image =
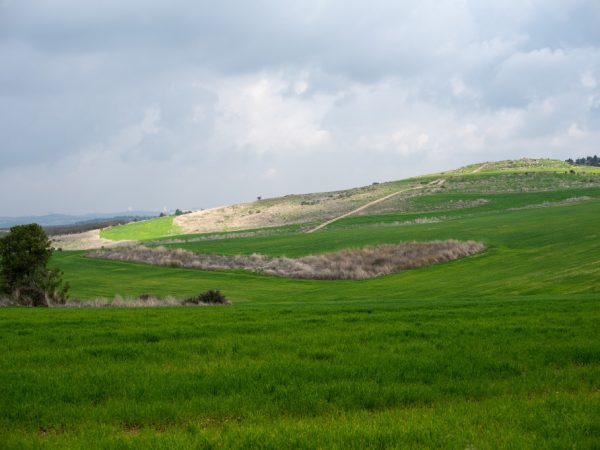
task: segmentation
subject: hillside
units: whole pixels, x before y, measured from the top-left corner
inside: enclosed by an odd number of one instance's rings
[[[423,211],[423,205],[415,198],[444,193],[484,193],[541,192],[553,190],[581,188],[600,186],[600,168],[573,166],[562,161],[545,159],[520,159],[522,160],[478,163],[451,171],[428,175],[405,180],[379,183],[357,188],[332,192],[292,195],[198,211],[168,219],[161,218],[107,229],[100,234],[103,238],[117,240],[144,240],[180,234],[215,233],[295,225],[299,225],[307,229],[343,215],[388,196],[388,199],[358,211],[356,215],[365,215]],[[477,198],[444,206],[451,209],[473,206],[479,202]]]

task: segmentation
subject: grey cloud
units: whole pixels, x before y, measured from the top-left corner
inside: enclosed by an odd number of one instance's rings
[[[417,174],[483,159],[529,155],[566,157],[593,149],[600,123],[600,8],[595,1],[538,0],[501,2],[456,0],[439,1],[333,0],[218,2],[114,0],[93,3],[70,0],[0,2],[0,191],[37,177],[19,200],[1,199],[0,210],[6,215],[14,211],[35,212],[41,208],[82,210],[90,201],[101,209],[160,209],[174,197],[192,207],[247,199],[261,195],[334,188]],[[115,199],[132,204],[110,207]],[[117,181],[106,187],[107,173]],[[216,193],[206,187],[220,185]]]

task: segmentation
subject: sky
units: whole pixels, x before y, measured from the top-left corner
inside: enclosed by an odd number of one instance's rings
[[[566,158],[600,154],[600,2],[596,0],[475,0],[296,0],[292,2],[261,0],[184,1],[119,0],[0,0],[0,216],[145,210],[199,209],[281,195],[341,189],[455,168],[471,163],[525,157]]]

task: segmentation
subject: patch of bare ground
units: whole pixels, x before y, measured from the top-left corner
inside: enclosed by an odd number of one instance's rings
[[[80,233],[60,235],[52,236],[51,239],[54,249],[71,250],[85,250],[96,249],[104,247],[112,247],[132,245],[135,241],[116,241],[105,239],[100,237],[100,229]]]
[[[251,203],[245,203],[198,211],[176,217],[173,223],[182,229],[185,234],[243,230],[316,222],[322,222],[339,217],[378,199],[415,186],[406,184],[400,185],[396,183],[376,183],[372,185],[348,190],[300,195],[290,195],[278,198],[257,200]]]
[[[578,203],[586,201],[592,200],[592,198],[588,196],[582,196],[578,197],[574,197],[566,199],[561,201],[549,202],[545,202],[538,204],[527,205],[522,207],[511,208],[508,210],[512,211],[528,209],[532,209],[549,207],[556,206],[561,206]]]
[[[380,276],[448,261],[478,253],[486,249],[483,244],[471,241],[444,240],[446,241],[416,242],[391,244],[344,250],[297,258],[277,257],[270,257],[258,254],[233,256],[200,254],[182,249],[171,249],[163,247],[151,248],[140,246],[110,249],[91,252],[90,257],[122,261],[147,263],[154,265],[189,268],[205,270],[244,269],[264,274],[284,277],[312,279],[362,279]]]

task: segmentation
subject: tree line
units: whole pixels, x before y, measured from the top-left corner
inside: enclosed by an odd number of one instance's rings
[[[597,157],[599,156],[593,155],[595,156],[590,156],[574,159],[570,158],[564,161],[566,162],[573,165],[590,166],[600,167],[600,158]]]

